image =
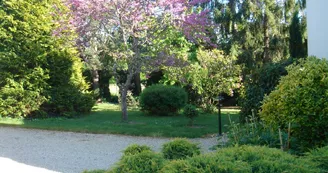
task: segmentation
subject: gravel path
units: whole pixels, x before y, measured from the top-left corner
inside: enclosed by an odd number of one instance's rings
[[[162,138],[140,137],[116,135],[90,134],[67,132],[50,131],[30,129],[26,129],[7,127],[0,127],[0,173],[23,172],[18,170],[24,170],[24,172],[29,172],[46,173],[54,172],[73,173],[80,173],[84,170],[89,169],[107,169],[118,161],[121,156],[121,151],[125,149],[128,145],[135,143],[140,144],[144,144],[152,147],[155,151],[159,151],[162,144],[170,140],[169,138]],[[211,138],[203,138],[191,139],[195,142],[199,142],[203,152],[210,152],[209,148],[217,144],[217,140],[216,136]]]

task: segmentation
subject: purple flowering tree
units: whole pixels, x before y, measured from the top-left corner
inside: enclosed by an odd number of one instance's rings
[[[123,122],[128,120],[127,103],[127,94],[133,77],[136,73],[151,71],[162,65],[174,65],[174,62],[178,62],[174,54],[170,53],[170,46],[158,40],[162,39],[166,31],[174,29],[184,34],[188,41],[195,43],[210,44],[210,39],[207,33],[211,24],[208,19],[208,11],[202,11],[194,7],[209,0],[105,0],[67,0],[67,4],[71,9],[71,21],[66,23],[70,27],[74,27],[78,35],[77,44],[82,51],[89,47],[96,42],[97,44],[97,53],[101,61],[108,69],[112,70],[120,90],[122,117]],[[122,78],[121,72],[125,72]]]

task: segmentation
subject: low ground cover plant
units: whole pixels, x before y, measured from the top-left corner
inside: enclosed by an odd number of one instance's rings
[[[146,150],[130,155],[123,155],[121,159],[114,168],[102,172],[109,173],[118,173],[125,172],[142,173],[146,172],[159,173],[203,173],[207,172],[224,173],[275,173],[279,172],[300,173],[322,173],[326,171],[326,163],[327,161],[325,153],[327,152],[327,147],[318,150],[306,156],[298,157],[278,149],[261,146],[248,146],[240,146],[225,148],[206,154],[195,155],[191,157],[186,157],[182,159],[169,159],[165,157],[164,153],[157,153],[152,151]],[[180,140],[174,140],[174,142],[178,142]],[[92,171],[84,173],[93,173]]]

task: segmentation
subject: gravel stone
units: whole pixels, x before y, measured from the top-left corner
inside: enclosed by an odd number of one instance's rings
[[[160,151],[162,144],[171,140],[170,138],[139,137],[133,136],[116,135],[106,134],[92,134],[68,132],[50,131],[45,130],[27,129],[8,127],[0,127],[0,173],[23,172],[18,170],[24,169],[24,172],[29,172],[46,173],[62,172],[65,173],[80,173],[85,170],[102,169],[107,169],[114,165],[119,160],[122,155],[122,151],[129,145],[134,144],[149,145],[154,151]],[[208,138],[199,138],[191,139],[191,141],[199,143],[203,153],[211,151],[210,148],[218,144],[217,137],[213,136]]]

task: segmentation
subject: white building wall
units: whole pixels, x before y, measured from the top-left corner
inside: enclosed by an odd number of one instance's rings
[[[308,55],[311,56],[316,56],[320,58],[328,58],[328,0],[307,0],[307,7],[306,11],[307,15],[307,20],[308,42]]]

